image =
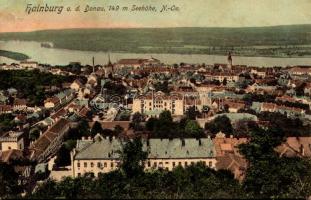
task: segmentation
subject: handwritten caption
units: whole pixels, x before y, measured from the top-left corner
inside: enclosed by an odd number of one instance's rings
[[[93,6],[88,4],[84,5],[70,6],[57,5],[43,4],[27,4],[25,10],[25,12],[29,15],[39,13],[50,13],[61,14],[65,12],[70,13],[79,12],[83,13],[98,12],[149,12],[153,13],[160,12],[158,13],[173,12],[177,12],[181,11],[180,7],[174,4],[152,5],[134,5],[136,4],[123,6],[121,5],[109,5]]]

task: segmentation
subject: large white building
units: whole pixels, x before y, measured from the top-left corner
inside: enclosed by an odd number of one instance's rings
[[[174,168],[178,166],[185,167],[200,162],[211,168],[215,168],[216,164],[216,157],[214,145],[211,138],[206,138],[196,139],[193,138],[189,139],[153,139],[143,140],[143,150],[148,153],[147,159],[144,164],[145,170],[162,169],[172,170]],[[98,134],[94,139],[88,139],[78,140],[76,147],[72,152],[71,155],[72,172],[74,177],[80,176],[86,173],[92,173],[96,177],[100,173],[106,173],[117,169],[120,165],[120,152],[122,149],[122,141],[114,138],[113,139],[105,138]]]
[[[173,114],[171,115],[180,116],[184,114],[184,96],[178,93],[171,93],[168,95],[162,92],[159,91],[155,93],[148,93],[144,95],[142,95],[138,97],[133,100],[133,108],[132,106],[133,113],[138,112],[144,114],[148,116],[159,116],[159,114],[163,111],[167,110],[171,112]]]

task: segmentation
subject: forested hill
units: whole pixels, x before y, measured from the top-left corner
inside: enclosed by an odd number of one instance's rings
[[[155,53],[192,53],[215,54],[223,54],[229,50],[233,50],[238,54],[244,55],[283,56],[300,56],[311,55],[311,25],[287,25],[285,26],[261,27],[233,28],[200,28],[196,27],[190,28],[143,28],[121,29],[76,29],[48,30],[31,32],[9,33],[0,33],[0,40],[18,40],[37,41],[44,42],[48,41],[53,43],[55,48],[61,48],[79,50],[122,52]]]

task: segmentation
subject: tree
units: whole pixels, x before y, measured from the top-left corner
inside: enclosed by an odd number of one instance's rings
[[[221,131],[227,134],[231,134],[233,130],[230,119],[225,115],[220,115],[222,116],[217,116],[215,119],[210,122],[205,124],[205,129],[210,131],[211,133],[215,134]]]
[[[133,177],[139,175],[141,175],[144,171],[144,163],[147,157],[147,152],[142,151],[142,143],[141,138],[136,137],[133,141],[130,140],[124,144],[122,148],[121,159],[121,168],[125,173],[127,177]]]
[[[141,113],[137,112],[135,113],[134,113],[132,117],[132,121],[130,125],[135,131],[138,131],[142,129],[141,124],[141,123],[143,120],[143,115]]]
[[[159,121],[164,122],[166,122],[171,123],[173,120],[171,114],[171,112],[169,111],[164,111],[160,113],[159,117]]]
[[[196,118],[199,114],[200,113],[196,110],[195,106],[192,106],[188,108],[186,112],[186,117],[191,120],[196,120]]]
[[[35,129],[31,129],[29,133],[29,139],[32,141],[37,140],[35,139],[39,138],[40,134],[40,130],[37,128],[33,128]]]
[[[279,127],[272,127],[267,130],[257,127],[251,131],[250,135],[251,137],[249,142],[245,144],[241,144],[239,147],[240,151],[249,162],[249,167],[247,170],[245,179],[243,183],[244,190],[252,197],[261,198],[307,198],[311,193],[311,186],[310,181],[311,174],[310,169],[311,165],[310,160],[306,160],[303,158],[292,158],[280,157],[274,149],[283,142],[285,134]]]
[[[227,80],[228,79],[224,78],[222,83],[225,87],[227,84]]]
[[[158,120],[158,119],[151,117],[151,119],[150,117],[146,123],[146,125],[145,125],[147,130],[149,131],[153,131],[155,127],[155,125]]]
[[[101,125],[98,121],[95,121],[95,122],[91,130],[91,134],[93,137],[98,133],[100,133],[100,135],[103,131],[103,129]]]
[[[119,125],[117,125],[114,127],[114,131],[116,134],[117,135],[121,134],[124,130],[124,128]]]
[[[3,163],[0,162],[0,198],[5,198],[3,199],[10,198],[16,198],[19,193],[21,192],[21,188],[18,185],[18,175],[14,170],[13,166]]]
[[[189,120],[186,124],[185,129],[185,133],[188,134],[192,137],[202,137],[203,135],[203,130],[195,120]]]

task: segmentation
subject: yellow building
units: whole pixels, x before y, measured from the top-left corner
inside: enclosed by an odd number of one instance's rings
[[[171,170],[175,167],[180,166],[184,167],[199,162],[201,162],[214,169],[216,165],[215,149],[211,138],[203,138],[199,139],[190,138],[186,139],[155,139],[143,140],[143,150],[149,154],[144,164],[146,170],[150,170],[162,168],[163,169]],[[112,139],[104,138],[99,134],[95,136],[94,140],[90,139],[85,139],[77,141],[77,147],[71,152],[72,166],[71,166],[74,178],[80,176],[86,173],[93,173],[95,177],[100,173],[106,173],[117,169],[120,165],[120,152],[122,148],[122,141],[114,138]]]
[[[133,100],[133,108],[132,106],[133,113],[138,112],[144,114],[148,116],[158,116],[161,112],[166,110],[171,111],[172,115],[179,116],[184,114],[184,108],[183,95],[176,93],[172,93],[168,95],[162,92],[159,91],[155,93],[148,93],[144,95],[142,95],[138,97]]]
[[[24,140],[22,136],[23,134],[23,132],[18,132],[10,131],[6,133],[1,137],[0,136],[1,151],[12,150],[10,149],[23,150],[24,148]]]

